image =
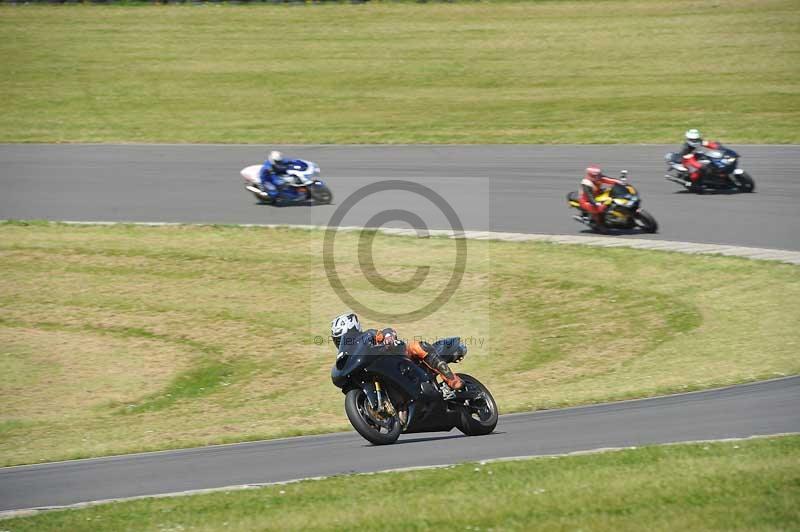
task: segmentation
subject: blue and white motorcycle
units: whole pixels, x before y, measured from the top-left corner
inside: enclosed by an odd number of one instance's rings
[[[241,170],[241,174],[245,181],[245,189],[252,193],[260,203],[273,203],[279,205],[305,203],[330,204],[333,197],[331,191],[320,178],[320,168],[315,162],[297,159],[287,161],[287,169],[283,177],[289,187],[285,190],[274,190],[272,195],[261,189],[260,174],[261,164],[248,166]]]

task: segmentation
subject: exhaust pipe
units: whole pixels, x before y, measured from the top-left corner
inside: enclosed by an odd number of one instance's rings
[[[680,184],[684,186],[688,186],[690,183],[683,179],[667,174],[663,177],[667,180]]]
[[[249,191],[258,195],[262,197],[268,197],[268,194],[256,187],[251,185],[246,185],[245,188]]]

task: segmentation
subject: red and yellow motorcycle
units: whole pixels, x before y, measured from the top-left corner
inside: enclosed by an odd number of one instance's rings
[[[641,199],[638,192],[634,186],[628,183],[626,178],[627,172],[623,171],[620,177],[621,183],[613,185],[594,198],[597,203],[608,206],[603,215],[605,228],[612,229],[637,229],[646,233],[657,233],[658,225],[654,217],[649,213],[641,208]],[[568,205],[578,210],[579,214],[573,216],[574,219],[588,226],[594,231],[600,230],[591,215],[581,208],[578,192],[573,191],[567,195]]]

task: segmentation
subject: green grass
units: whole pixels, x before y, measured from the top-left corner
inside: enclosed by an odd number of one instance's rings
[[[608,1],[409,3],[371,3],[366,5],[140,6],[0,6],[0,142],[357,143],[582,143],[677,142],[685,128],[696,127],[727,142],[800,143],[800,11],[795,0],[730,0],[720,3],[697,0],[618,0]]]
[[[0,463],[5,465],[334,431],[348,429],[341,393],[330,382],[329,373],[335,352],[327,340],[329,320],[345,308],[326,281],[321,258],[322,232],[307,230],[197,226],[146,227],[0,223],[0,427]],[[800,341],[788,332],[800,321],[800,277],[796,266],[724,257],[530,243],[468,241],[466,273],[458,290],[436,313],[422,320],[392,323],[404,338],[461,334],[471,351],[459,370],[475,374],[491,388],[503,413],[657,395],[800,373]],[[358,232],[338,235],[335,256],[342,283],[360,300],[378,311],[408,312],[429,302],[448,282],[455,251],[452,240],[375,236],[377,272],[392,281],[408,280],[421,265],[432,269],[420,288],[392,298],[365,281],[355,259],[360,243]],[[386,325],[362,316],[366,326]]]
[[[18,532],[33,530],[200,530],[435,530],[590,530],[595,531],[756,530],[797,530],[800,519],[800,436],[734,442],[657,446],[597,454],[481,464],[467,464],[435,470],[339,477],[263,488],[166,499],[148,499],[97,506],[88,509],[53,512],[2,522],[2,529]]]

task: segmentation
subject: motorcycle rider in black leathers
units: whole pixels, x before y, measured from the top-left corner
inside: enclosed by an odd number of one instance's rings
[[[422,361],[429,368],[442,377],[443,381],[453,390],[458,390],[464,387],[464,383],[459,376],[452,372],[448,364],[441,357],[434,346],[426,342],[413,341],[407,344],[399,339],[395,330],[391,328],[386,328],[381,330],[371,329],[363,331],[357,316],[353,313],[347,313],[336,317],[331,323],[331,337],[339,352],[345,351],[348,345],[354,345],[358,343],[365,343]],[[454,363],[460,360],[466,355],[467,347],[458,342],[453,359]]]

